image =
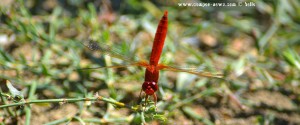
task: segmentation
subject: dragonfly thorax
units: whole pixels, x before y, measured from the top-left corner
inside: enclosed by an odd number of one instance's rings
[[[145,81],[142,86],[143,91],[147,94],[145,95],[153,95],[158,89],[158,84],[155,82],[151,82]]]

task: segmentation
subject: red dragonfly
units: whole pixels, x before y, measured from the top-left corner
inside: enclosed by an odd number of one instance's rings
[[[153,96],[155,105],[157,101],[157,97],[155,93],[158,89],[158,85],[159,73],[160,70],[166,70],[178,72],[185,72],[199,76],[205,77],[216,78],[222,78],[222,74],[215,74],[208,72],[199,71],[188,69],[178,68],[170,66],[163,64],[159,64],[159,60],[163,49],[164,43],[166,37],[168,26],[168,13],[169,12],[165,11],[163,16],[160,21],[156,32],[153,44],[149,62],[143,61],[133,62],[128,59],[126,59],[123,55],[119,53],[113,52],[113,48],[103,45],[98,45],[98,43],[94,41],[89,41],[82,43],[86,46],[91,50],[94,51],[100,51],[114,57],[124,60],[126,60],[126,62],[132,62],[128,65],[111,66],[103,67],[99,67],[102,68],[116,68],[132,66],[139,66],[144,67],[146,68],[145,75],[145,80],[142,86],[142,87],[140,94],[141,97],[142,90],[146,95],[145,100],[146,103],[149,96]]]

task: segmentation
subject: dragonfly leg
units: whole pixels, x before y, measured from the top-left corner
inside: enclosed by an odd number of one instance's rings
[[[147,105],[148,97],[150,96],[146,95],[145,100],[145,107]]]
[[[150,96],[146,95],[145,98],[145,102],[144,106],[145,104],[144,111],[145,111],[147,105],[148,97]]]
[[[153,94],[153,95],[155,107],[156,107],[157,99],[156,93]]]
[[[141,89],[139,96],[140,101],[141,100],[141,96],[142,92],[143,89]]]
[[[156,112],[157,110],[157,106],[156,105],[157,101],[157,97],[155,93],[153,95],[155,107]]]

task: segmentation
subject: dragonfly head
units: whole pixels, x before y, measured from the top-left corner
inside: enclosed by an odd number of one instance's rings
[[[143,91],[147,94],[145,95],[153,95],[158,89],[158,84],[155,82],[151,82],[145,81],[142,86]]]

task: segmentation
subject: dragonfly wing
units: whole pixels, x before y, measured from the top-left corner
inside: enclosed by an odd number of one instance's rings
[[[121,50],[113,48],[105,44],[100,44],[99,42],[92,40],[88,40],[81,43],[90,50],[97,53],[97,54],[104,55],[109,55],[109,56],[117,58],[122,60],[126,62],[127,63],[123,65],[109,66],[102,67],[90,68],[82,68],[85,69],[91,69],[108,68],[122,68],[132,66],[138,66],[147,67],[148,65],[149,64],[145,61],[131,61],[134,59],[130,58],[129,57],[129,56],[121,52]]]
[[[208,71],[205,71],[202,69],[199,70],[198,68],[180,68],[171,66],[163,65],[159,65],[159,69],[169,71],[180,72],[184,72],[192,74],[203,77],[214,78],[218,78],[222,79],[223,78],[223,74],[221,73],[212,73]]]
[[[81,68],[77,70],[91,70],[95,69],[108,68],[124,68],[132,66],[136,66],[147,67],[148,64],[144,64],[144,65],[140,63],[136,63],[132,64],[121,65],[107,66],[99,67],[85,68]]]
[[[128,56],[127,54],[127,56],[120,51],[122,50],[117,49],[113,49],[113,48],[105,44],[100,44],[99,42],[92,40],[88,40],[81,43],[84,45],[92,51],[94,51],[98,53],[98,52],[102,54],[107,55],[118,58],[124,60],[128,62],[131,62],[131,60]]]

